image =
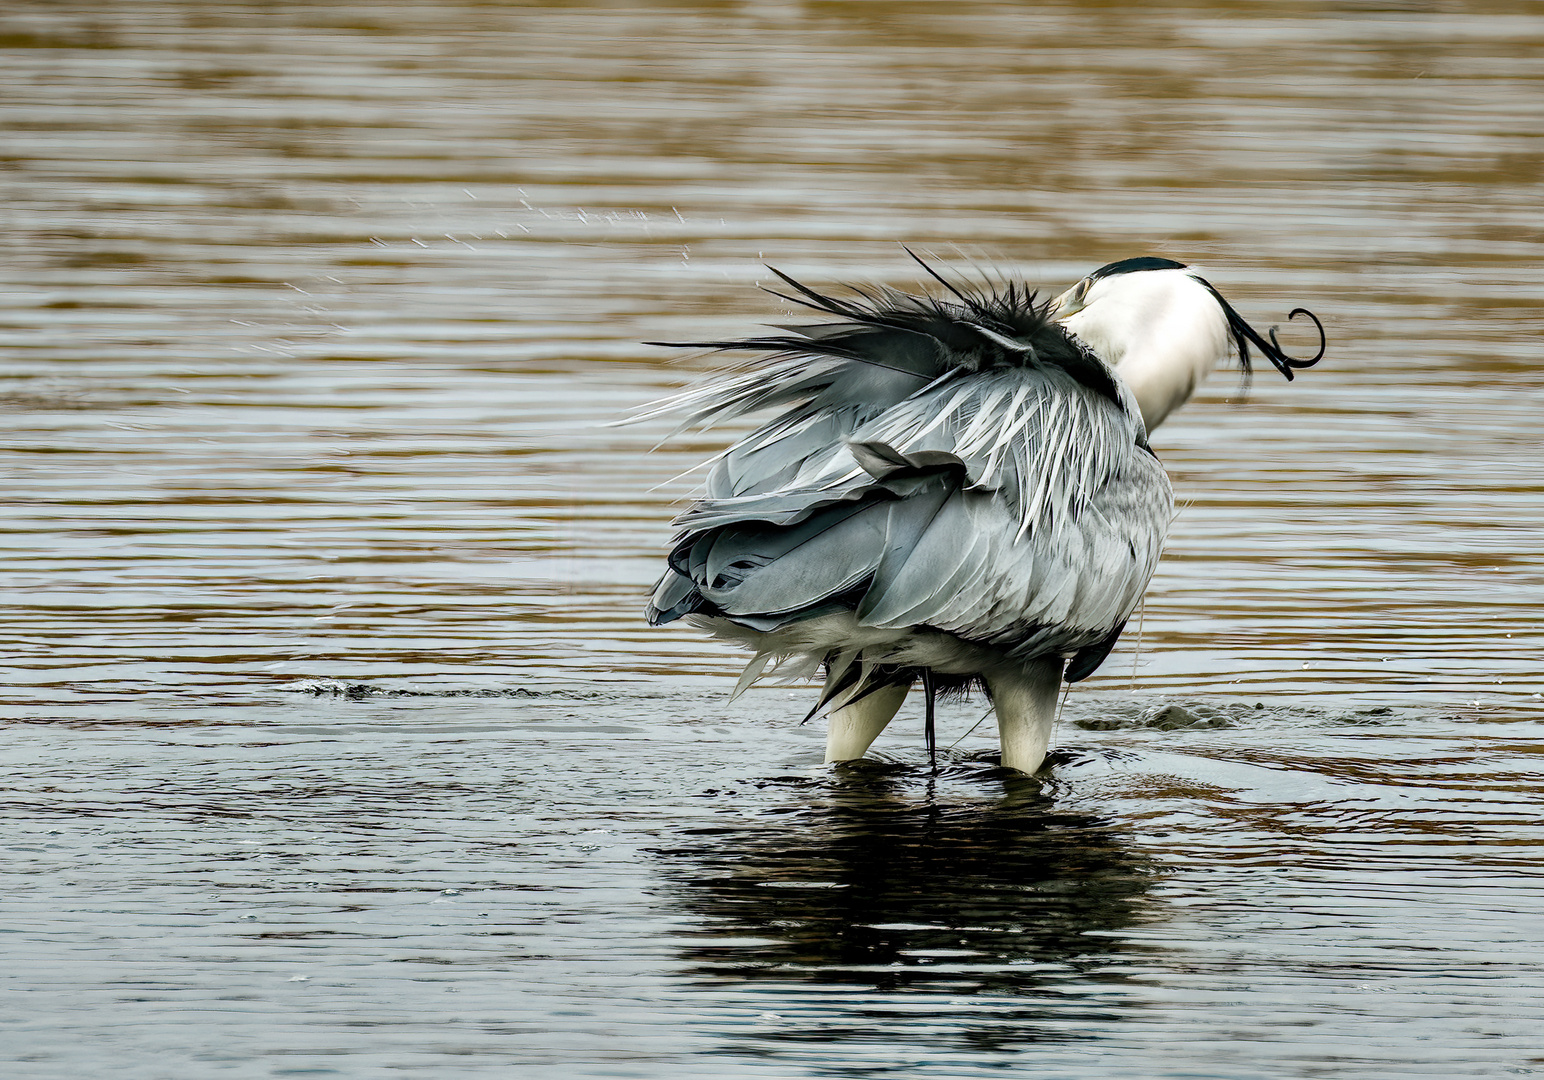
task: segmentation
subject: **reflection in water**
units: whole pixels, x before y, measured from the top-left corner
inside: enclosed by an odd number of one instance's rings
[[[1096,818],[1057,810],[1038,782],[980,766],[952,766],[933,779],[914,767],[862,761],[818,781],[784,780],[798,791],[785,815],[770,823],[697,830],[694,843],[660,853],[677,865],[668,888],[677,907],[702,920],[681,949],[693,975],[713,985],[768,981],[797,996],[792,984],[809,984],[829,1006],[831,987],[844,987],[850,1012],[823,1016],[816,1027],[782,1031],[778,1038],[830,1040],[851,1037],[997,1047],[1017,1041],[1068,1037],[1061,1024],[1105,1019],[1123,976],[1117,960],[1132,948],[1113,933],[1143,921],[1154,865],[1129,848],[1115,829]]]

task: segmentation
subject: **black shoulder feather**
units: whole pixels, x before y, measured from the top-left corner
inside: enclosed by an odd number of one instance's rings
[[[650,344],[773,353],[783,356],[827,357],[889,369],[930,381],[955,372],[972,373],[996,367],[1057,367],[1123,409],[1122,399],[1110,369],[1049,316],[1050,302],[1023,283],[1011,281],[989,290],[954,284],[913,254],[921,266],[946,289],[948,295],[911,294],[887,287],[872,289],[849,285],[851,300],[818,291],[769,266],[790,291],[767,290],[786,301],[836,317],[839,321],[784,328],[792,333],[713,342],[656,342]]]

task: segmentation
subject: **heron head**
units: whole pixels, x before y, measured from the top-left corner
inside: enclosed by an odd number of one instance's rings
[[[1054,318],[1061,319],[1076,313],[1097,300],[1105,299],[1122,291],[1118,279],[1129,274],[1157,270],[1187,270],[1186,264],[1160,257],[1145,256],[1122,260],[1108,264],[1094,271],[1071,288],[1054,299],[1051,306],[1051,313]],[[1101,281],[1110,284],[1100,285]]]
[[[1135,393],[1149,431],[1189,398],[1204,377],[1235,348],[1246,374],[1251,370],[1250,345],[1256,346],[1289,381],[1295,369],[1313,366],[1324,354],[1325,336],[1319,320],[1304,308],[1293,309],[1288,318],[1306,314],[1319,330],[1320,342],[1316,355],[1306,359],[1290,356],[1280,347],[1274,327],[1264,336],[1250,326],[1207,280],[1185,264],[1165,258],[1148,256],[1121,260],[1099,268],[1052,301],[1050,315],[1117,371]]]

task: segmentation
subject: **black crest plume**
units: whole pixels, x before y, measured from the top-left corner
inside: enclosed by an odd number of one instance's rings
[[[1239,314],[1211,283],[1202,278],[1191,275],[1211,293],[1223,310],[1232,336],[1239,351],[1241,364],[1247,374],[1251,370],[1250,343],[1254,344],[1269,361],[1291,382],[1294,378],[1293,370],[1312,367],[1324,356],[1327,343],[1324,327],[1316,315],[1304,307],[1294,308],[1288,315],[1289,320],[1301,315],[1307,316],[1314,323],[1320,339],[1317,352],[1307,359],[1290,356],[1280,345],[1275,327],[1268,330],[1268,341]]]

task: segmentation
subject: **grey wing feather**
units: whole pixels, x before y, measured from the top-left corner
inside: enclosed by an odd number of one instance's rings
[[[911,394],[875,407],[855,404],[856,394],[824,408],[807,402],[749,436],[715,463],[705,498],[676,520],[683,532],[650,611],[662,621],[700,608],[758,630],[836,610],[853,610],[861,624],[882,628],[929,626],[1021,656],[1077,651],[1085,664],[1115,640],[1110,635],[1132,612],[1157,561],[1173,504],[1166,476],[1147,448],[1137,408],[1125,408],[1054,368],[1018,367],[967,374],[916,387]],[[734,390],[742,404],[761,392],[744,383]]]
[[[753,522],[712,532],[696,543],[707,548],[700,573],[692,573],[699,592],[727,615],[779,615],[814,606],[862,582],[872,574],[884,533],[884,508],[872,502],[830,509],[788,529]]]
[[[954,633],[969,640],[991,642],[1019,655],[1077,649],[1102,639],[1112,626],[1123,622],[1137,603],[1158,556],[1170,506],[1167,483],[1155,484],[1143,516],[1110,533],[1102,521],[1061,532],[1054,548],[1047,533],[1015,540],[1017,522],[1000,501],[986,493],[956,490],[904,554],[889,549],[858,612],[861,623],[882,627],[925,625]]]
[[[761,494],[810,484],[797,478],[802,474],[812,477],[823,474],[841,454],[844,442],[858,421],[851,409],[802,418],[769,431],[764,429],[725,453],[712,470],[708,485],[709,494],[716,498]]]
[[[673,621],[700,608],[702,599],[693,580],[672,568],[668,568],[655,587],[646,611],[646,617],[651,625],[659,625]]]
[[[973,573],[985,566],[991,542],[971,523],[966,494],[954,485],[942,489],[930,499],[909,500],[891,509],[885,551],[870,586],[856,613],[861,623],[888,628],[921,624],[934,625],[934,620],[956,596]]]

